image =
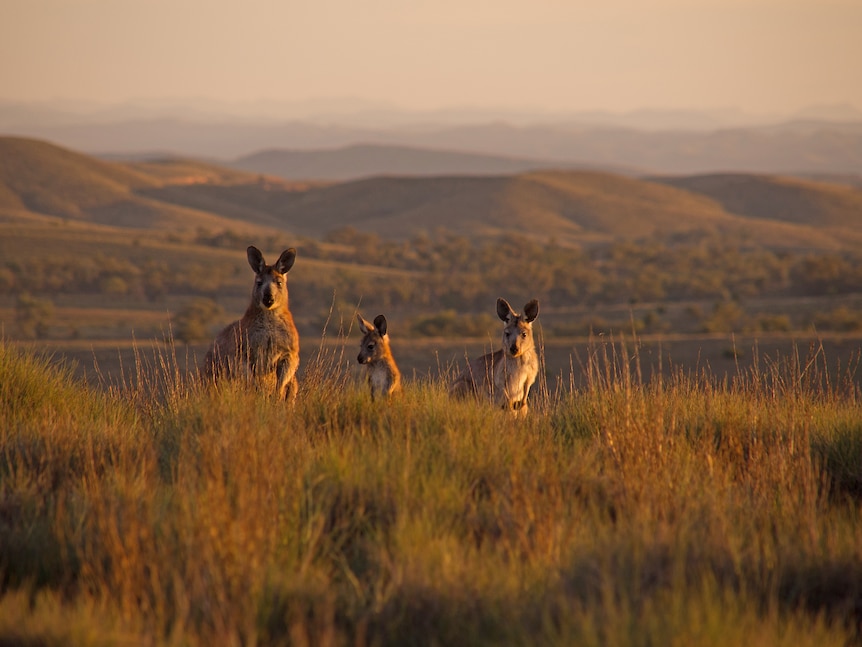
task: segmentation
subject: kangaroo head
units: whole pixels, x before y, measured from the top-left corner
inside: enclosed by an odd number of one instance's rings
[[[532,332],[532,322],[538,317],[538,301],[533,299],[524,306],[524,315],[518,315],[504,298],[498,298],[497,303],[497,315],[505,324],[502,335],[502,344],[505,353],[512,357],[517,357],[534,348],[534,344]]]
[[[274,265],[267,265],[260,250],[253,246],[249,246],[247,250],[248,262],[256,276],[252,297],[254,303],[263,310],[270,310],[287,306],[288,296],[286,275],[293,265],[296,257],[296,251],[293,247],[283,251]]]
[[[356,360],[361,364],[366,364],[378,359],[382,356],[385,345],[388,341],[387,330],[387,321],[384,315],[378,315],[374,320],[373,324],[363,319],[359,313],[356,314],[360,331],[363,335],[360,345],[360,352]]]

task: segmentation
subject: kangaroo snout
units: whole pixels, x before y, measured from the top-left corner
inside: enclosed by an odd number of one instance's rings
[[[271,290],[268,290],[263,293],[262,298],[262,304],[267,308],[271,308],[276,300]]]

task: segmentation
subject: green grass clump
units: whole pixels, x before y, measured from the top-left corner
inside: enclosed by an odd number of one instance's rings
[[[862,538],[859,521],[860,409],[855,388],[809,377],[819,366],[806,360],[771,364],[727,382],[700,375],[643,379],[637,365],[597,351],[587,363],[585,388],[535,393],[528,417],[517,419],[484,403],[449,400],[444,379],[411,380],[391,403],[374,403],[341,354],[321,354],[303,370],[299,399],[292,407],[238,384],[205,385],[178,373],[169,357],[161,366],[140,365],[129,383],[98,392],[75,382],[67,371],[3,342],[0,346],[0,642],[43,644],[326,644],[843,645],[862,639]]]

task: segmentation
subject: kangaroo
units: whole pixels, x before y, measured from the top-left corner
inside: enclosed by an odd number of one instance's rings
[[[267,265],[260,250],[250,245],[247,250],[248,263],[256,275],[250,303],[242,318],[228,325],[216,337],[204,360],[206,376],[213,379],[220,376],[233,377],[244,375],[253,382],[264,388],[273,388],[278,398],[294,401],[297,391],[296,375],[299,364],[299,336],[288,305],[287,273],[295,263],[296,251],[293,247],[283,251],[274,265]]]
[[[401,375],[391,351],[387,332],[388,324],[384,315],[378,315],[374,320],[373,324],[365,320],[357,313],[357,317],[360,331],[363,335],[360,345],[360,351],[356,361],[368,367],[367,377],[371,392],[372,401],[379,397],[387,398],[401,389]]]
[[[469,362],[466,369],[454,380],[450,390],[451,395],[462,396],[470,394],[478,395],[481,390],[489,395],[502,408],[523,415],[527,413],[527,396],[538,375],[538,359],[535,349],[531,323],[537,318],[539,306],[537,299],[532,300],[525,305],[523,315],[518,315],[504,298],[498,298],[496,306],[498,316],[505,324],[502,334],[502,349],[482,356]]]

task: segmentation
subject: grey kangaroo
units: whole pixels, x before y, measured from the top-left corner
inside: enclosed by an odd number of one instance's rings
[[[363,335],[360,345],[360,351],[356,361],[367,366],[368,370],[367,374],[370,387],[372,400],[380,397],[387,398],[401,389],[401,375],[391,351],[387,330],[388,326],[385,316],[381,314],[375,318],[373,324],[365,320],[357,313],[359,328]]]
[[[262,388],[272,389],[278,398],[294,401],[297,391],[297,371],[299,364],[299,336],[288,306],[287,273],[295,263],[296,251],[293,247],[285,250],[273,265],[267,265],[260,250],[250,245],[247,250],[248,262],[255,274],[250,304],[242,318],[225,327],[217,336],[205,358],[205,373],[210,378],[244,376]]]
[[[531,300],[524,307],[524,315],[518,315],[504,298],[498,298],[496,306],[498,316],[504,323],[501,349],[470,361],[465,369],[453,382],[449,393],[457,396],[487,394],[501,407],[524,416],[527,411],[527,397],[530,389],[536,380],[539,366],[533,338],[532,323],[538,317],[539,305],[537,300]]]

